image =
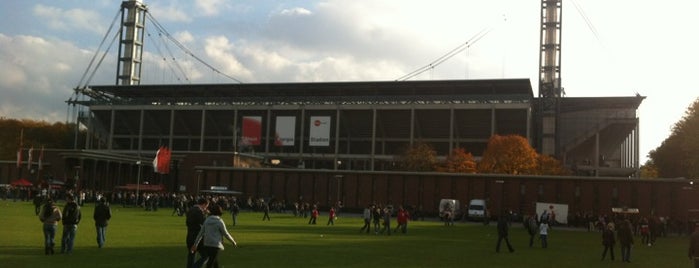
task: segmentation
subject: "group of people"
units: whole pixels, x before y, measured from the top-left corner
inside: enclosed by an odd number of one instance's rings
[[[61,240],[60,254],[72,254],[78,226],[82,219],[80,207],[76,201],[74,195],[68,194],[66,197],[66,203],[62,211],[50,197],[45,198],[44,204],[38,216],[43,225],[45,255],[54,255],[55,237],[58,228],[58,223],[62,221],[63,229]],[[102,197],[96,206],[93,214],[96,230],[96,239],[99,249],[104,246],[106,239],[106,229],[111,218],[111,210],[105,198]]]
[[[614,253],[614,248],[617,241],[619,242],[621,252],[622,262],[629,262],[630,264],[631,247],[634,242],[633,236],[632,225],[628,219],[623,219],[616,224],[613,222],[609,222],[602,234],[602,243],[604,247],[601,260],[604,260],[608,251],[610,254],[610,258],[613,262],[615,258]],[[616,232],[616,239],[615,236],[615,230]]]
[[[550,224],[553,220],[551,216],[553,214],[545,210],[540,216],[532,215],[526,217],[523,223],[529,235],[529,247],[533,247],[535,239],[538,235],[542,248],[548,248],[548,236],[550,228]],[[497,228],[498,234],[498,238],[496,246],[496,252],[500,251],[502,241],[505,241],[509,251],[511,253],[515,251],[509,240],[509,226],[510,226],[513,213],[511,212],[503,212],[498,218]]]
[[[197,200],[197,204],[191,207],[186,213],[186,224],[187,228],[186,243],[188,252],[187,265],[188,268],[198,268],[204,265],[207,267],[219,267],[218,262],[218,255],[219,251],[224,249],[223,243],[223,239],[228,239],[236,248],[238,244],[227,230],[224,220],[221,217],[224,210],[222,206],[205,198]],[[195,261],[197,251],[199,254],[199,259]]]
[[[370,233],[373,224],[374,234],[382,234],[391,235],[392,230],[391,227],[391,222],[392,210],[390,206],[383,207],[374,204],[370,204],[364,208],[362,215],[364,225],[360,228],[360,232]],[[396,213],[397,226],[393,232],[395,233],[400,232],[407,235],[407,230],[408,222],[410,218],[410,213],[406,210],[401,205]]]

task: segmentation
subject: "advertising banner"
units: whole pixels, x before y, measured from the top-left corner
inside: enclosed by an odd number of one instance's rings
[[[242,137],[242,145],[260,145],[261,137],[261,116],[243,116]]]
[[[309,144],[309,146],[329,146],[330,138],[330,128],[331,118],[328,116],[311,116],[310,119]]]
[[[275,140],[274,145],[277,146],[293,146],[295,143],[295,121],[296,117],[292,116],[276,116]]]

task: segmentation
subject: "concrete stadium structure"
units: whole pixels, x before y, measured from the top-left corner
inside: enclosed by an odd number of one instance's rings
[[[80,109],[76,121],[84,127],[86,139],[71,150],[47,150],[41,170],[37,164],[13,168],[14,161],[5,161],[0,170],[9,179],[28,175],[36,183],[46,176],[61,178],[80,189],[112,192],[128,184],[163,184],[166,191],[196,193],[216,185],[242,191],[245,196],[272,197],[293,201],[301,195],[327,206],[338,199],[356,210],[371,202],[423,206],[427,212],[433,211],[441,198],[461,199],[463,203],[472,198],[490,199],[497,208],[531,214],[534,202],[568,203],[575,211],[607,212],[610,206],[638,206],[644,214],[654,213],[688,219],[695,190],[682,179],[661,179],[650,182],[639,179],[639,121],[637,110],[644,96],[571,98],[564,96],[560,81],[560,0],[542,0],[541,52],[539,96],[535,98],[530,79],[402,81],[171,85],[140,85],[141,56],[147,7],[137,0],[122,2],[122,25],[116,85],[94,85],[76,89],[77,96],[67,103]],[[479,159],[491,135],[522,135],[541,153],[556,156],[576,177],[518,176],[475,174],[412,173],[395,170],[396,161],[405,149],[420,141],[432,145],[441,160],[454,148],[463,148]],[[167,174],[154,173],[151,163],[160,145],[172,149],[171,173]]]

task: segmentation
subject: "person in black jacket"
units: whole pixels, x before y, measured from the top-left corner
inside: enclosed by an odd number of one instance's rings
[[[188,256],[187,259],[187,268],[191,268],[194,267],[195,259],[195,252],[191,251],[191,249],[193,246],[205,220],[208,212],[207,210],[209,203],[207,199],[202,198],[197,201],[197,204],[193,206],[187,211],[186,216],[187,233],[186,240]],[[201,255],[203,251],[199,251]],[[206,256],[200,256],[203,258]]]
[[[103,247],[106,240],[106,230],[108,223],[111,218],[111,210],[109,206],[104,197],[102,197],[95,208],[93,216],[95,223],[97,234],[97,243],[99,248]]]
[[[503,239],[504,239],[506,243],[508,248],[511,253],[515,251],[510,243],[508,236],[509,224],[508,215],[506,215],[503,212],[499,218],[497,227],[498,231],[498,238],[496,248],[496,252],[500,252],[500,246]]]
[[[629,220],[625,218],[621,221],[617,227],[617,236],[620,246],[621,252],[622,262],[626,262],[630,263],[631,247],[633,243],[633,235],[632,228],[631,224]]]
[[[77,232],[78,223],[79,223],[81,219],[81,215],[80,208],[77,203],[76,203],[72,194],[70,194],[65,197],[67,202],[64,208],[63,213],[63,230],[61,244],[61,253],[71,254],[73,249],[75,237]]]
[[[602,243],[604,247],[601,260],[604,260],[606,256],[607,251],[611,252],[610,253],[611,260],[613,261],[615,257],[614,256],[614,246],[616,242],[615,237],[614,228],[614,224],[612,223],[608,223],[606,228],[605,229],[602,234]]]

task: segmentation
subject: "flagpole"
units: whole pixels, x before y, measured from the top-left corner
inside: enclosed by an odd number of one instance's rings
[[[43,170],[42,164],[43,166],[44,147],[42,144],[38,160],[37,175],[38,180],[41,181],[42,179],[41,174],[42,168]],[[51,188],[51,182],[48,182],[49,188]]]
[[[136,163],[138,166],[137,182],[136,191],[136,202],[137,202],[136,206],[139,206],[138,202],[140,197],[139,194],[140,187],[141,171],[141,162],[139,159]],[[140,160],[140,156],[139,154],[139,158]]]
[[[22,176],[22,160],[23,142],[23,129],[22,127],[20,134],[20,138],[19,147],[17,153],[17,159],[18,177],[21,178]]]

